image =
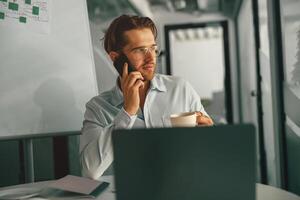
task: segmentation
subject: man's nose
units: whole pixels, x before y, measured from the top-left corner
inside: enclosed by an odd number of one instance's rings
[[[154,60],[155,60],[155,54],[149,50],[149,51],[146,52],[145,56],[145,60],[149,61]]]

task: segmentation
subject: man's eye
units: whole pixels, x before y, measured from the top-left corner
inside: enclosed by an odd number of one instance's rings
[[[145,48],[140,48],[135,50],[137,51],[135,52],[139,53],[143,53],[147,52],[147,49]]]
[[[157,46],[154,46],[150,47],[150,49],[152,52],[157,50]]]

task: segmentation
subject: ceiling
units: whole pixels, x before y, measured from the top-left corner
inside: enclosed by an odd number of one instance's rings
[[[151,6],[152,5],[158,5],[165,6],[169,11],[184,12],[199,12],[197,11],[206,12],[218,12],[220,9],[220,0],[148,0]]]
[[[242,0],[87,0],[89,15],[91,20],[98,20],[105,21],[115,17],[121,14],[126,13],[131,14],[150,15],[152,10],[158,7],[162,8],[168,12],[180,12],[192,14],[221,13],[226,16],[231,17],[235,17],[240,5]]]

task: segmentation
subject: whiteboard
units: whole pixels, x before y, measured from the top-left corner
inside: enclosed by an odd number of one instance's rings
[[[18,137],[39,134],[57,133],[69,131],[77,131],[81,129],[86,102],[98,93],[91,42],[86,3],[85,0],[49,0],[49,33],[43,33],[36,32],[30,27],[25,24],[7,24],[0,20],[0,139],[14,137]]]

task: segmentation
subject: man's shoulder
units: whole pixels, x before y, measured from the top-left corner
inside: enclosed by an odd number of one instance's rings
[[[115,87],[111,89],[103,92],[96,96],[95,96],[88,101],[87,104],[88,105],[93,105],[98,104],[96,105],[101,105],[105,103],[110,103],[114,97],[115,95],[116,88]]]

